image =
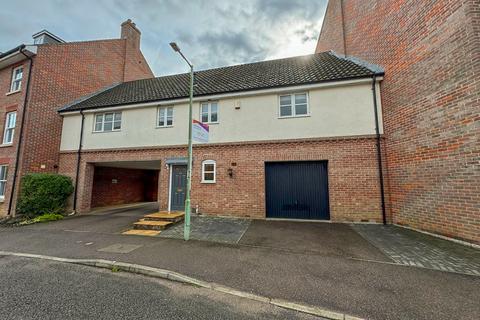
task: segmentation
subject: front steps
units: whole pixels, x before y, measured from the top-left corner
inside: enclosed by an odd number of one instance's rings
[[[159,234],[163,230],[183,220],[184,218],[184,213],[176,211],[172,212],[165,211],[161,211],[156,213],[148,214],[138,221],[134,223],[134,229],[123,232],[123,234],[132,235],[141,235],[154,236]]]

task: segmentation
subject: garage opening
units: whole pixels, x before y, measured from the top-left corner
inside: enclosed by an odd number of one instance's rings
[[[266,218],[308,219],[327,220],[330,218],[329,207],[328,178],[327,161],[300,161],[298,162],[270,162],[265,164],[266,210]]]
[[[91,204],[92,208],[143,202],[156,202],[158,198],[158,181],[160,164],[155,161],[155,164],[141,161],[133,163],[129,162],[105,163],[101,163],[95,164],[94,177]]]

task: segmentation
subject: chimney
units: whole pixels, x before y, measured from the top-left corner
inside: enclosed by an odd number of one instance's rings
[[[128,19],[128,20],[122,23],[121,26],[121,39],[127,39],[127,43],[128,43],[135,49],[140,49],[140,40],[141,34],[140,30],[135,26],[137,25],[130,20],[132,19]]]

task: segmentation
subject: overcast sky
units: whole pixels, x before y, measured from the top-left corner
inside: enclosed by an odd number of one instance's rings
[[[188,71],[184,63],[173,52],[167,43],[175,40],[199,70],[200,69],[313,53],[322,22],[327,0],[190,0],[95,0],[17,0],[2,2],[0,13],[0,51],[4,52],[20,44],[33,42],[31,35],[45,28],[66,41],[90,40],[119,37],[121,23],[130,17],[142,32],[142,50],[156,76]]]

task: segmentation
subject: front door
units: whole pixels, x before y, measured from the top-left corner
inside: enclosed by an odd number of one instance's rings
[[[170,192],[171,196],[171,203],[170,210],[175,211],[184,211],[185,207],[186,187],[187,166],[183,165],[172,165],[171,172],[172,176],[171,177],[171,188]]]

